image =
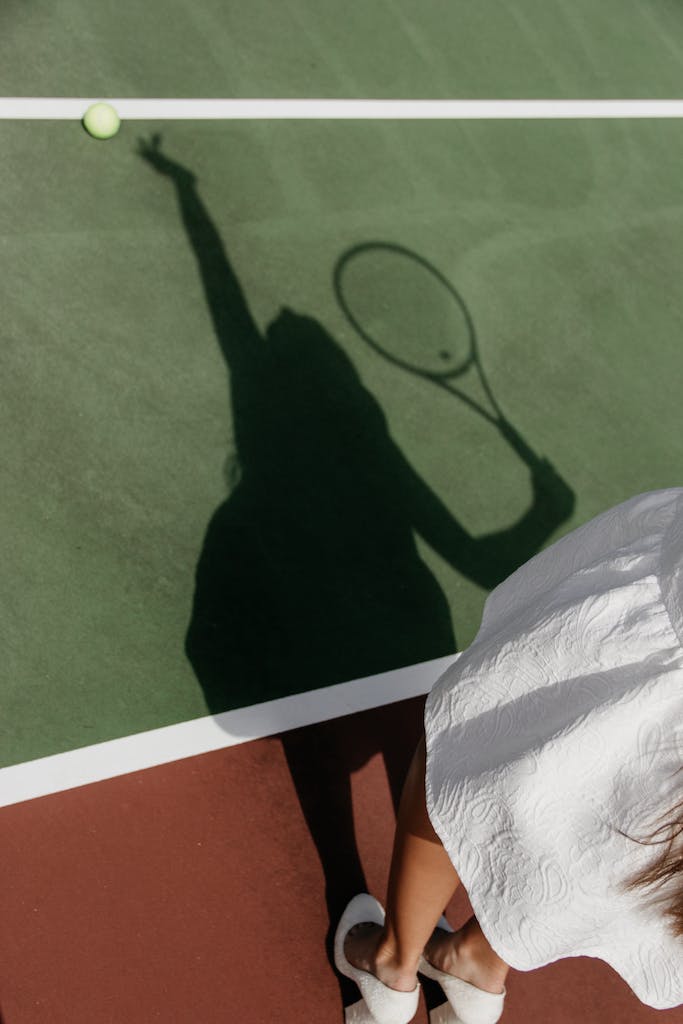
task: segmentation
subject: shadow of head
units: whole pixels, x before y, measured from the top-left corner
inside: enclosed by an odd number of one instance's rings
[[[308,376],[324,374],[339,383],[360,385],[360,379],[351,361],[341,347],[315,318],[298,313],[284,306],[266,329],[266,340],[270,356],[279,362],[291,365],[297,372]]]

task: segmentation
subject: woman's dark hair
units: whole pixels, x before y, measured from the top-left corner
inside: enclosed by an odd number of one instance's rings
[[[619,834],[643,845],[667,844],[657,859],[621,884],[621,891],[631,891],[641,887],[646,888],[653,886],[658,888],[668,882],[672,882],[673,888],[655,898],[654,902],[665,903],[664,915],[670,919],[669,926],[674,937],[683,937],[683,841],[678,840],[683,834],[683,798],[668,811],[655,820],[663,822],[649,837],[637,839],[618,829]],[[655,839],[661,832],[663,838]]]

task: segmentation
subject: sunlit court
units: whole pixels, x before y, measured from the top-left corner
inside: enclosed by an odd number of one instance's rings
[[[425,696],[476,640],[488,596],[526,562],[612,506],[683,484],[682,117],[683,12],[670,3],[551,3],[351,4],[346,13],[329,3],[148,5],[121,10],[70,0],[62,6],[9,4],[0,18],[0,328],[2,671],[0,675],[0,1024],[295,1023],[352,1024],[358,987],[335,969],[333,941],[341,913],[357,892],[385,899],[400,796],[422,731]],[[502,1024],[683,1024],[683,1007],[666,1002],[666,970],[652,954],[662,993],[649,1004],[596,951],[509,972]],[[453,1024],[436,982],[422,977],[417,1024]],[[460,885],[446,908],[451,927],[459,929],[477,908],[463,860]],[[638,733],[641,744],[683,739],[674,721]],[[516,747],[513,721],[481,758]],[[598,674],[575,701],[590,700],[604,682]],[[539,738],[554,713],[540,701]],[[570,786],[558,770],[549,791]]]

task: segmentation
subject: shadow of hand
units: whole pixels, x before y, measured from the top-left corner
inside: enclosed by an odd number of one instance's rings
[[[154,133],[149,140],[138,138],[136,152],[162,175],[172,178],[179,184],[192,187],[196,182],[196,176],[189,170],[182,165],[173,161],[161,151],[162,136],[158,133]]]

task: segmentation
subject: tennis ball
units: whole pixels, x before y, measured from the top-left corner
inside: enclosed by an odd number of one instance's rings
[[[111,105],[103,102],[97,102],[89,107],[83,118],[83,124],[85,128],[92,137],[103,140],[111,138],[118,132],[120,125],[119,115]]]

